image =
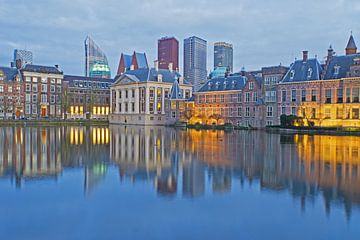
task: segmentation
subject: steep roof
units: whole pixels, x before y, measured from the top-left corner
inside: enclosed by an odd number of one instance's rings
[[[174,79],[173,85],[172,86],[170,95],[170,99],[174,100],[183,99],[183,95],[177,80],[178,79]]]
[[[351,35],[348,42],[346,49],[357,49],[357,47],[355,43],[355,41],[353,37],[353,35]]]
[[[208,80],[199,90],[198,92],[221,91],[232,90],[240,90],[244,87],[246,82],[248,78],[247,76],[237,75],[231,75],[233,76],[224,77],[220,77]]]
[[[336,79],[343,78],[347,77],[350,70],[351,65],[353,65],[355,57],[356,58],[360,58],[360,54],[353,54],[351,55],[337,56],[333,56],[326,70],[324,77],[325,81],[327,79]]]
[[[144,68],[143,68],[139,68],[141,69],[134,70],[130,70],[121,75],[117,75],[115,78],[115,82],[117,82],[122,76],[126,76],[134,81],[145,82],[151,81],[158,82],[158,76],[162,74],[162,82],[173,83],[175,78],[176,80],[182,76],[179,73],[175,71],[171,71],[167,69]],[[184,84],[190,84],[188,81],[184,80]]]
[[[16,80],[16,76],[20,75],[19,74],[19,72],[17,68],[5,67],[0,67],[0,72],[1,72],[0,76],[3,80],[8,81],[14,81]]]
[[[63,74],[63,72],[54,66],[46,66],[38,65],[28,64],[23,68],[22,67],[21,71],[34,72],[42,73],[55,74]]]
[[[141,68],[149,68],[147,60],[146,55],[145,53],[139,53],[135,52],[136,60],[137,58],[138,67]]]
[[[305,61],[301,60],[297,60],[291,65],[289,70],[284,77],[281,82],[283,83],[296,82],[310,81],[319,80],[321,79],[321,74],[323,70],[321,65],[318,61],[317,59],[309,59]]]

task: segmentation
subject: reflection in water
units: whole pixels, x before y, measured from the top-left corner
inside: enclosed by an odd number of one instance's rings
[[[360,138],[347,136],[280,135],[254,131],[225,132],[219,131],[175,130],[170,128],[154,127],[139,127],[111,126],[109,127],[70,127],[48,128],[24,128],[18,127],[0,128],[0,175],[6,178],[16,179],[16,186],[21,187],[21,182],[42,177],[57,177],[68,168],[83,168],[85,172],[84,177],[84,189],[88,194],[105,179],[110,162],[118,167],[121,184],[135,183],[139,181],[146,182],[153,186],[159,195],[173,197],[177,195],[192,198],[203,196],[208,192],[224,194],[233,190],[233,181],[239,181],[242,186],[246,183],[258,182],[262,190],[269,190],[277,192],[286,191],[300,201],[302,209],[306,209],[306,203],[323,198],[326,212],[330,212],[331,206],[342,206],[348,218],[351,214],[352,208],[360,205]]]

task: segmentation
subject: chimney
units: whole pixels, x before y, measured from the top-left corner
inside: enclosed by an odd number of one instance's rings
[[[184,80],[183,76],[180,76],[179,79],[179,84],[184,84]]]
[[[156,60],[154,62],[154,67],[157,72],[159,69],[159,62],[160,61]]]
[[[58,66],[56,63],[55,68],[59,69],[59,64]]]
[[[306,51],[303,51],[303,62],[306,62],[308,59],[308,51],[304,50]]]
[[[133,64],[131,65],[130,66],[130,70],[135,70],[135,66]]]
[[[173,64],[171,61],[168,65],[168,68],[171,73],[173,70]]]

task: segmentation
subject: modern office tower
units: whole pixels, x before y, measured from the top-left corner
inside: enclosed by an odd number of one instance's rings
[[[184,78],[192,83],[194,91],[196,91],[206,82],[207,78],[207,42],[200,38],[194,36],[188,38],[184,40]]]
[[[111,73],[107,58],[105,54],[103,52],[89,36],[88,35],[84,42],[85,46],[85,76],[88,77],[109,78],[111,77]]]
[[[23,68],[26,64],[32,64],[33,62],[33,55],[31,51],[15,49],[14,52],[14,60],[13,60],[16,67],[19,69]]]
[[[225,42],[216,42],[214,45],[214,69],[218,68],[219,67],[224,67],[228,68],[230,72],[233,72],[233,45]]]
[[[178,60],[179,56],[179,44],[178,40],[174,37],[165,37],[158,40],[158,54],[159,68],[162,69],[168,69],[171,64],[172,70],[178,70],[179,68]]]

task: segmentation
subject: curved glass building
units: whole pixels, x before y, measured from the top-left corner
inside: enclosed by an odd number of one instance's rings
[[[87,36],[84,42],[85,46],[85,76],[88,77],[107,78],[111,78],[111,73],[107,58],[105,54],[93,40],[88,36]]]

